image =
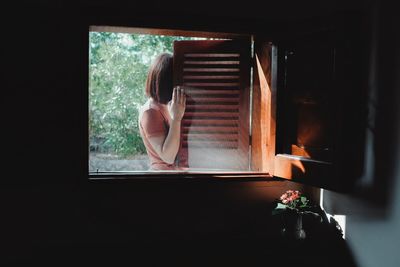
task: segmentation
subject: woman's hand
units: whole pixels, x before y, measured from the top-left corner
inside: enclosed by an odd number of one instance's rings
[[[186,104],[186,98],[184,90],[184,88],[180,86],[176,86],[173,90],[172,100],[168,103],[168,108],[172,121],[176,121],[180,122],[182,119],[184,115]]]
[[[168,130],[168,134],[165,136],[155,136],[148,138],[151,145],[163,161],[169,164],[173,164],[176,158],[180,145],[181,121],[184,115],[186,98],[183,87],[174,87],[173,93],[172,100],[168,102],[167,107],[170,114],[171,120],[170,126]]]

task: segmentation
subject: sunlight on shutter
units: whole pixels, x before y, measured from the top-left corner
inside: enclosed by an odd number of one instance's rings
[[[248,115],[248,103],[242,103],[249,100],[245,93],[248,89],[247,79],[245,70],[249,70],[249,64],[242,64],[241,49],[234,48],[239,53],[225,52],[220,51],[228,49],[219,49],[211,45],[205,48],[201,47],[201,43],[209,45],[211,41],[198,41],[199,47],[193,48],[193,41],[182,51],[189,51],[176,57],[179,62],[175,62],[175,66],[179,66],[181,70],[175,70],[176,84],[186,86],[187,104],[182,126],[182,148],[187,150],[190,168],[237,169],[244,170],[248,162],[248,124],[248,120],[243,120],[244,115]],[[175,42],[175,51],[181,51],[176,45],[185,45],[185,42]],[[232,41],[218,41],[217,44],[227,43],[231,46]]]

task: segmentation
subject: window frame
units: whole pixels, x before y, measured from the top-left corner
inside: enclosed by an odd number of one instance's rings
[[[362,174],[364,166],[362,161],[363,153],[363,144],[365,129],[365,92],[360,74],[362,73],[361,55],[357,49],[360,40],[353,36],[355,30],[337,25],[337,27],[291,37],[277,42],[276,46],[271,59],[271,72],[276,72],[271,77],[271,87],[272,95],[270,99],[272,107],[270,121],[271,125],[269,146],[271,150],[268,155],[268,162],[272,168],[268,170],[272,176],[340,192],[349,192],[354,189],[357,181]],[[292,48],[299,48],[300,53],[304,47],[312,50],[310,56],[316,57],[317,53],[321,47],[329,47],[331,59],[322,62],[332,64],[331,77],[323,81],[330,84],[323,92],[324,97],[329,98],[329,103],[334,103],[335,109],[328,109],[332,115],[326,121],[334,126],[336,131],[329,139],[332,143],[332,156],[326,159],[305,155],[297,156],[291,153],[283,153],[282,148],[282,140],[278,140],[281,136],[283,127],[287,122],[284,117],[291,111],[287,104],[291,99],[287,97],[289,88],[287,86],[287,55],[290,55]],[[341,97],[330,97],[329,92],[334,92]],[[317,68],[318,64],[310,64],[312,68]],[[320,123],[312,126],[321,127]],[[317,95],[310,94],[315,98]],[[361,70],[352,71],[357,68]]]
[[[358,49],[367,40],[363,27],[363,14],[356,12],[340,12],[321,19],[308,17],[296,19],[292,21],[268,19],[268,16],[258,19],[251,16],[238,20],[234,17],[206,14],[192,14],[188,16],[181,12],[172,15],[160,14],[155,15],[151,12],[138,13],[133,16],[131,12],[121,8],[116,8],[112,11],[98,7],[96,14],[91,10],[87,10],[87,17],[85,26],[80,33],[87,45],[88,30],[95,25],[111,25],[102,27],[115,27],[121,29],[139,29],[142,34],[144,29],[151,33],[158,33],[168,31],[182,36],[186,33],[201,33],[212,34],[216,37],[231,37],[240,38],[244,36],[262,40],[272,41],[281,51],[281,41],[289,41],[307,35],[312,35],[328,31],[335,31],[339,42],[342,44],[339,59],[343,62],[350,54],[353,61],[340,71],[342,77],[349,78],[355,90],[347,90],[343,92],[343,96],[345,107],[339,115],[342,121],[338,126],[342,132],[335,140],[342,153],[337,153],[332,165],[333,173],[323,171],[318,179],[308,179],[304,176],[299,179],[288,178],[292,181],[342,192],[352,191],[363,178],[363,174],[366,170],[365,147],[367,128],[367,114],[369,109],[367,83],[365,77],[370,72],[365,63],[365,51]],[[276,157],[273,148],[277,141],[272,130],[268,136],[269,148],[267,165],[268,173],[261,172],[269,179],[289,180],[289,179],[274,176],[274,160],[271,160],[271,156]],[[110,175],[101,173],[90,175],[87,166],[83,168],[86,175],[97,177]],[[354,147],[354,138],[358,138],[355,149],[346,151],[346,146]],[[350,77],[345,72],[353,73],[354,66],[357,69],[355,77]],[[249,141],[254,142],[252,120],[251,118],[250,125],[252,139]],[[145,178],[136,173],[131,175],[132,179]],[[88,88],[87,80],[88,72],[84,78],[84,89]],[[84,155],[88,155],[88,145],[86,137]],[[270,111],[276,118],[276,106]],[[281,84],[275,84],[274,90],[281,89]],[[88,105],[88,95],[86,95],[84,104]],[[187,174],[176,174],[180,179]],[[279,105],[276,98],[272,101],[275,105]],[[113,176],[121,176],[114,171]],[[252,180],[245,178],[239,178],[245,181]],[[314,172],[310,167],[308,174]],[[278,62],[272,61],[271,67]],[[163,174],[162,177],[173,178]],[[90,158],[86,156],[87,164]],[[254,105],[250,101],[250,108]],[[211,177],[213,173],[206,173]],[[358,111],[353,112],[356,106]],[[345,118],[346,113],[351,114]],[[278,77],[272,83],[277,82]],[[361,64],[351,64],[356,62]]]
[[[280,77],[278,74],[278,49],[277,45],[265,40],[260,39],[255,41],[255,54],[254,58],[255,74],[255,87],[253,92],[258,94],[259,98],[252,98],[258,108],[255,113],[266,118],[259,118],[261,129],[251,134],[256,135],[256,139],[259,143],[257,147],[261,150],[254,153],[254,156],[262,158],[253,163],[253,168],[269,173],[275,177],[291,180],[305,179],[306,180],[321,176],[325,177],[332,173],[332,169],[334,166],[332,162],[317,160],[310,158],[281,153],[276,150],[277,140],[277,122],[282,123],[278,120],[277,113],[282,112],[282,108],[278,109],[278,83],[285,82],[286,77]],[[280,83],[280,89],[285,87]],[[262,132],[262,128],[266,128],[265,132]],[[257,124],[257,118],[253,123]],[[264,67],[269,65],[269,69]],[[267,109],[262,111],[263,107]]]
[[[276,122],[281,123],[277,117],[279,101],[277,95],[278,89],[282,88],[282,80],[278,71],[278,45],[274,44],[274,39],[260,33],[234,33],[184,30],[176,29],[164,29],[148,27],[143,28],[133,27],[105,26],[89,26],[89,30],[114,31],[128,33],[134,33],[199,37],[203,37],[227,39],[251,39],[253,46],[251,57],[252,72],[249,105],[250,121],[249,125],[250,165],[249,171],[224,172],[211,170],[202,172],[194,171],[154,172],[150,171],[128,172],[88,172],[89,179],[110,179],[131,178],[162,179],[185,178],[192,179],[196,178],[203,179],[207,177],[214,179],[225,178],[249,180],[253,179],[269,179],[288,180],[341,191],[345,190],[341,184],[338,188],[338,183],[333,180],[339,173],[343,159],[337,159],[333,163],[328,163],[293,155],[276,153],[277,135]],[[258,75],[257,52],[270,53],[268,57],[263,58],[265,64],[269,65],[269,69],[260,71],[268,78],[265,82],[270,91],[270,95],[266,97],[256,98],[254,88],[262,88]],[[264,125],[267,129],[264,134],[254,130],[257,122],[252,115],[262,111],[262,106],[266,106],[270,113],[264,116]],[[262,146],[259,155],[258,163],[254,164],[256,146]],[[299,167],[307,168],[307,172],[298,172]],[[267,48],[261,48],[267,44]],[[340,143],[340,139],[335,141]]]
[[[196,179],[226,180],[243,181],[263,181],[281,180],[281,178],[276,177],[265,171],[190,171],[124,171],[90,172],[88,169],[88,177],[89,181],[108,180],[151,179],[151,180],[180,179]],[[146,27],[112,26],[89,25],[89,32],[99,32],[103,31],[108,32],[123,33],[142,34],[178,36],[193,37],[202,37],[222,39],[243,40],[254,41],[254,34],[252,34],[205,31],[196,31],[175,29],[159,28]],[[249,119],[250,123],[249,128],[249,145],[251,148],[249,152],[250,162],[252,168],[252,137],[251,126],[252,120]],[[253,109],[252,104],[254,95],[252,93],[252,84],[250,84],[250,97],[249,102],[250,108],[249,112],[253,117],[253,113],[258,111]],[[249,79],[254,80],[254,52],[250,56],[251,66],[253,73]],[[88,157],[88,163],[90,158],[90,151],[87,149]]]

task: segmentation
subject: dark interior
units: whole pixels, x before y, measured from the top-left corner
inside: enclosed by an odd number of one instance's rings
[[[1,178],[1,236],[4,266],[11,264],[95,265],[174,266],[285,266],[373,266],[377,261],[386,266],[396,266],[400,258],[391,248],[397,247],[400,221],[398,201],[400,179],[398,146],[399,142],[399,83],[398,78],[399,50],[398,17],[390,1],[237,1],[210,1],[192,2],[166,1],[101,1],[12,1],[4,8],[2,48],[3,84],[1,101],[3,166]],[[330,228],[310,225],[311,240],[299,245],[282,242],[278,233],[280,221],[270,216],[274,201],[286,189],[300,189],[319,202],[320,187],[282,179],[191,179],[179,178],[88,181],[88,25],[107,25],[260,34],[267,39],[283,42],[287,40],[333,28],[343,23],[359,27],[363,44],[358,47],[366,59],[365,75],[360,78],[369,98],[363,98],[370,109],[367,126],[373,135],[367,135],[361,145],[366,149],[356,161],[366,158],[362,175],[348,178],[350,191],[344,194],[333,191],[325,191],[324,205],[329,213],[347,215],[347,242],[342,242]],[[301,144],[316,147],[330,146],[329,141],[317,137],[310,142],[293,137],[282,149],[289,149],[288,144]],[[359,139],[344,138],[342,144],[351,148]],[[351,161],[343,166],[343,172],[354,173]],[[383,243],[375,238],[374,231],[387,241]],[[299,127],[290,130],[302,134],[306,129]],[[325,125],[323,131],[330,131],[333,125]],[[305,114],[310,111],[304,104],[301,108]],[[334,131],[336,137],[346,134]]]

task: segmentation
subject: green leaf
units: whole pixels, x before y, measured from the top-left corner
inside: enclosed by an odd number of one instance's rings
[[[302,203],[304,204],[307,203],[307,198],[303,196],[300,198]]]
[[[288,206],[281,203],[277,203],[277,205],[276,209],[286,209],[287,207]]]

